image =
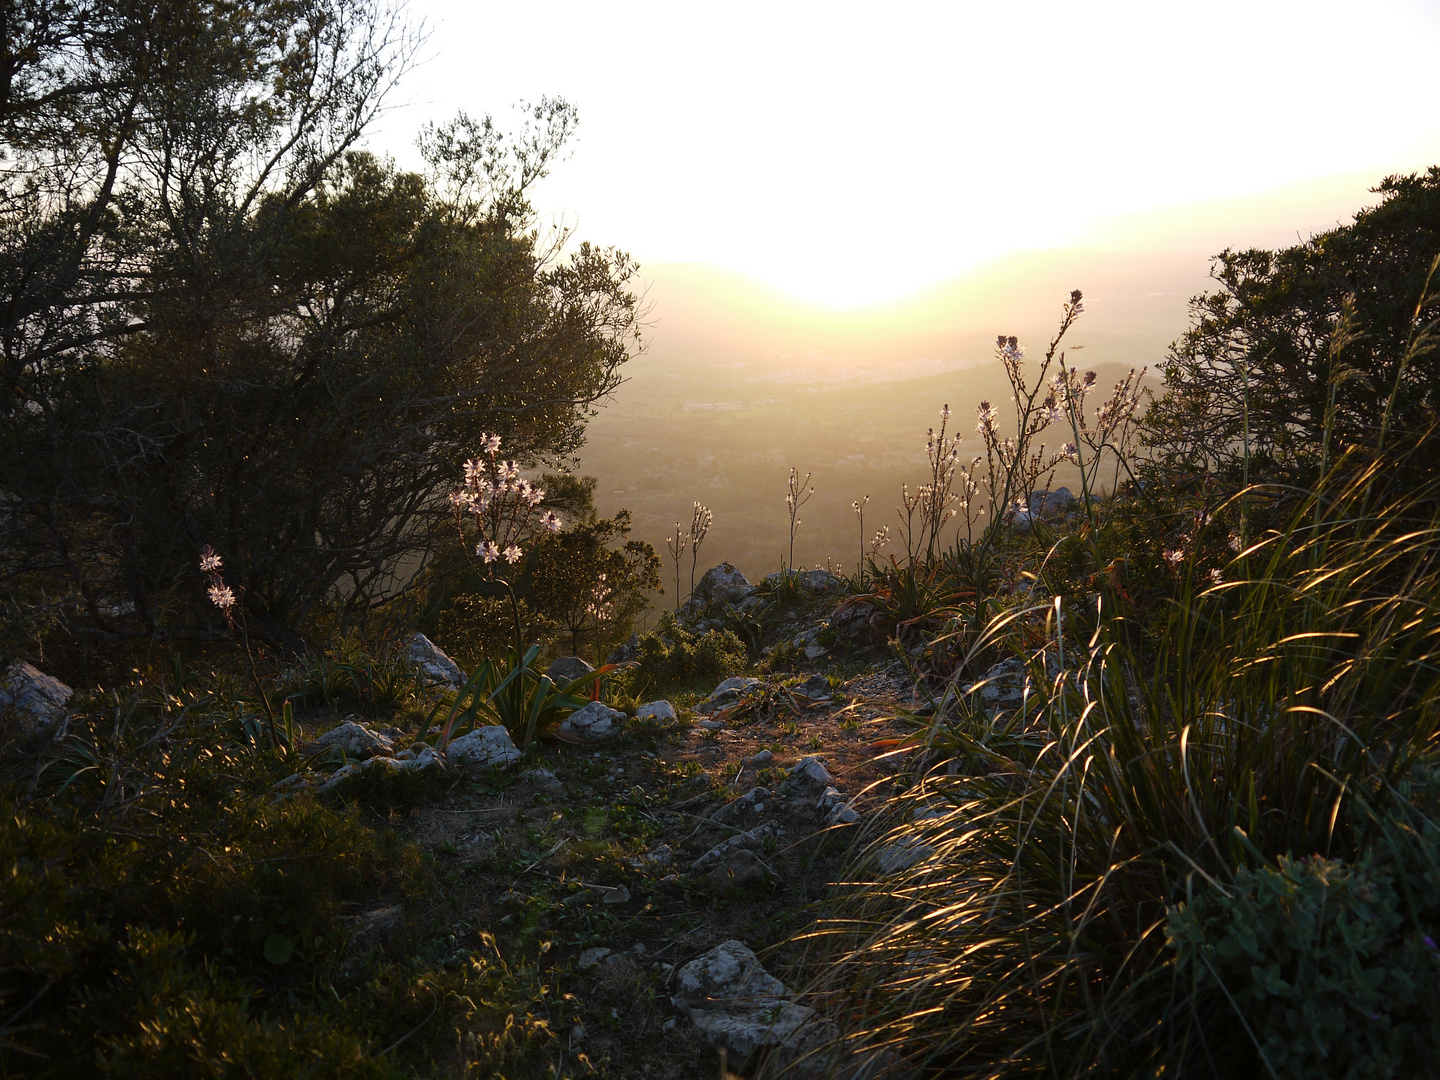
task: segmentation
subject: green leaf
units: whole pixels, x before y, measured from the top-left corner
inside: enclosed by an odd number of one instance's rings
[[[293,957],[293,948],[289,938],[272,932],[267,938],[264,947],[263,954],[265,959],[272,964],[278,966],[286,964]]]

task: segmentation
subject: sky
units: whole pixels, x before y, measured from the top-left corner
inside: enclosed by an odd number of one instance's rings
[[[748,3],[706,4],[535,0],[501,5],[445,0],[409,0],[407,14],[430,29],[419,64],[402,80],[370,144],[412,167],[414,132],[461,109],[517,126],[516,101],[562,96],[579,107],[580,125],[569,156],[534,194],[543,219],[574,226],[578,238],[621,247],[646,264],[699,263],[742,273],[798,299],[841,309],[898,301],[1014,251],[1083,247],[1159,249],[1262,220],[1282,238],[1332,226],[1366,201],[1365,191],[1385,175],[1440,163],[1440,112],[1433,107],[1433,62],[1440,44],[1440,0],[1213,0],[1205,5],[1171,2]]]

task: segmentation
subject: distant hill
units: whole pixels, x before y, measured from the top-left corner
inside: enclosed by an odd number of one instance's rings
[[[815,498],[803,512],[796,548],[797,563],[854,567],[859,532],[850,504],[868,493],[867,530],[894,523],[901,482],[920,483],[925,467],[925,436],[947,402],[966,437],[963,447],[978,454],[974,407],[982,399],[1006,401],[1010,392],[993,354],[996,334],[1015,332],[1038,364],[1071,287],[1085,290],[1086,312],[1068,340],[1070,363],[1096,370],[1107,388],[1133,366],[1155,365],[1186,324],[1186,300],[1205,285],[1207,264],[1157,258],[1141,262],[1107,253],[1066,253],[1062,258],[1030,253],[1009,259],[904,304],[852,314],[793,303],[744,276],[695,265],[663,266],[649,270],[652,329],[648,351],[626,366],[627,382],[593,421],[579,467],[600,480],[596,501],[606,514],[626,506],[635,516],[636,534],[659,546],[678,518],[688,524],[692,500],[708,504],[717,517],[703,554],[712,563],[726,557],[752,576],[778,568],[788,536],[784,500],[789,466],[814,473]]]

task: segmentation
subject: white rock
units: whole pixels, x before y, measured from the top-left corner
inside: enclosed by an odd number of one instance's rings
[[[766,841],[779,835],[778,831],[773,824],[767,822],[749,830],[726,839],[699,857],[692,865],[692,873],[702,874],[725,861],[732,852],[742,848],[753,851],[763,850]]]
[[[366,725],[353,719],[348,719],[342,724],[310,741],[306,749],[307,753],[316,753],[332,747],[340,747],[347,759],[364,760],[378,755],[387,756],[393,754],[393,744],[391,740],[381,735]]]
[[[463,736],[450,742],[447,748],[447,754],[451,761],[469,770],[494,769],[509,765],[521,759],[521,752],[514,743],[507,729],[499,724],[475,729]]]
[[[27,734],[51,725],[63,718],[66,705],[73,693],[71,688],[59,680],[46,674],[27,662],[17,660],[10,664],[0,681],[0,714],[10,713],[21,731]]]
[[[785,778],[777,788],[777,794],[782,797],[818,798],[827,788],[833,788],[834,778],[827,769],[822,759],[814,756],[807,756],[790,769]]]
[[[448,683],[458,688],[464,685],[467,680],[465,675],[446,653],[432,642],[424,635],[417,632],[411,636],[407,651],[408,658],[412,664],[420,669],[423,674],[433,682],[440,683]]]
[[[668,700],[661,700],[642,705],[636,712],[636,719],[640,721],[652,720],[658,722],[671,722],[677,719],[677,713],[673,705]]]
[[[675,1006],[685,1009],[697,1008],[706,1009],[773,1001],[787,996],[785,985],[766,972],[753,951],[739,941],[732,939],[718,945],[699,957],[682,966],[676,974],[676,992],[673,999]]]
[[[326,780],[322,782],[316,790],[318,795],[325,796],[333,793],[350,779],[359,776],[362,765],[358,762],[351,762],[330,775]]]
[[[624,714],[605,705],[601,702],[595,701],[572,713],[563,720],[559,726],[560,731],[582,741],[595,742],[602,741],[618,734],[625,719]]]
[[[790,1000],[785,985],[766,972],[752,951],[736,939],[724,942],[676,971],[676,993],[673,1000],[713,1044],[724,1045],[740,1063],[761,1047],[779,1048],[782,1060],[794,1052],[812,1029],[813,1011]]]
[[[711,695],[695,707],[695,712],[700,715],[707,715],[737,702],[746,690],[761,685],[761,680],[755,678],[731,677],[722,681]]]
[[[696,596],[707,601],[714,602],[737,603],[747,598],[755,591],[753,586],[736,567],[726,562],[706,571],[695,589]]]

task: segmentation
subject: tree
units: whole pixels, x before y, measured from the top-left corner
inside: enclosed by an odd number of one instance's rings
[[[1429,436],[1440,404],[1440,350],[1435,349],[1436,316],[1440,314],[1440,273],[1430,276],[1440,249],[1440,165],[1422,175],[1390,176],[1375,189],[1381,203],[1357,213],[1355,221],[1283,250],[1224,251],[1216,257],[1211,274],[1222,287],[1192,299],[1193,327],[1173,346],[1163,370],[1167,391],[1147,416],[1150,443],[1168,467],[1201,471],[1217,469],[1302,480],[1312,476],[1322,460],[1328,429],[1330,452],[1343,445],[1376,447],[1386,426],[1389,438],[1413,443]]]
[[[587,411],[619,384],[618,370],[639,340],[632,262],[623,253],[581,245],[565,259],[535,229],[527,192],[557,159],[576,122],[566,102],[541,101],[516,139],[468,117],[425,134],[426,175],[404,173],[353,148],[414,42],[399,23],[353,0],[276,0],[271,4],[135,3],[102,20],[89,18],[107,7],[54,1],[20,25],[43,57],[13,77],[4,133],[13,161],[0,254],[10,321],[1,325],[8,399],[0,418],[0,532],[7,583],[63,587],[77,599],[79,628],[108,635],[205,633],[206,621],[192,560],[207,542],[222,554],[251,628],[273,641],[295,641],[319,605],[333,605],[344,623],[396,597],[448,533],[448,492],[478,430],[497,430],[522,462],[556,462],[581,444]],[[96,113],[84,171],[69,168],[52,103]],[[136,103],[116,113],[118,86]]]
[[[568,633],[571,653],[576,656],[588,645],[599,660],[628,635],[635,620],[649,605],[648,593],[661,590],[660,559],[651,544],[628,538],[631,526],[630,511],[620,509],[612,520],[588,515],[558,533],[541,538],[526,558],[526,585],[532,608]]]

